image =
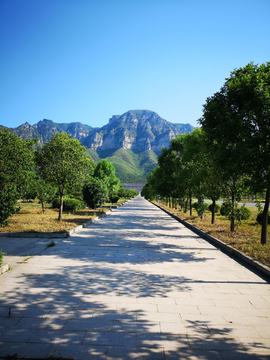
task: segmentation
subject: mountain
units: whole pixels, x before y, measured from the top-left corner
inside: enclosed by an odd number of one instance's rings
[[[92,158],[96,163],[102,159],[106,159],[111,162],[114,166],[116,175],[122,182],[127,183],[144,183],[148,174],[151,170],[157,166],[157,156],[152,150],[148,150],[138,153],[137,153],[130,149],[125,149],[121,148],[113,152],[109,150],[97,153],[97,151],[93,149],[87,149],[87,152]]]
[[[41,144],[48,142],[53,134],[59,132],[66,132],[70,134],[72,138],[77,138],[87,149],[87,153],[91,155],[94,161],[97,162],[101,159],[106,159],[112,162],[116,170],[116,174],[122,182],[145,182],[147,174],[156,166],[159,153],[162,146],[169,147],[171,139],[182,133],[189,133],[195,128],[189,124],[173,124],[160,117],[157,113],[147,110],[132,110],[120,115],[113,115],[108,124],[100,128],[93,128],[89,125],[85,125],[79,122],[65,123],[54,123],[53,121],[45,119],[32,126],[28,122],[16,128],[10,128],[10,131],[23,139],[30,139],[37,138]]]
[[[57,124],[50,120],[45,119],[40,121],[36,124],[32,126],[27,122],[20,126],[16,128],[10,128],[10,131],[18,136],[23,139],[32,139],[37,138],[41,142],[46,143],[51,139],[52,135],[58,132],[66,132],[70,134],[72,138],[76,138],[81,141],[88,136],[94,129],[90,126],[81,124],[80,122],[64,123]]]
[[[189,124],[174,124],[162,119],[159,115],[154,112],[146,110],[136,110],[132,111],[129,111],[120,116],[114,116],[110,119],[108,124],[99,129],[95,129],[81,142],[88,148],[94,149],[98,152],[110,149],[116,150],[121,148],[124,149],[130,149],[141,152],[152,149],[157,155],[162,147],[163,146],[168,147],[171,139],[181,133],[193,131],[194,127]]]

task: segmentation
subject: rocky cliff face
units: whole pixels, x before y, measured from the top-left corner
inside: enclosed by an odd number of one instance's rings
[[[127,149],[131,149],[140,152],[147,150],[152,150],[158,153],[163,146],[168,147],[172,138],[176,137],[179,133],[189,132],[194,128],[188,124],[173,124],[163,119],[157,114],[155,112],[144,110],[135,110],[133,111],[129,111],[120,116],[114,116],[110,119],[108,124],[103,127],[92,132],[89,136],[84,139],[83,143],[87,148],[91,148],[100,151],[109,150],[107,149],[115,150],[120,148]]]
[[[41,142],[45,143],[49,141],[53,134],[60,132],[68,132],[73,138],[77,138],[85,147],[101,152],[107,150],[130,149],[136,152],[142,152],[148,150],[152,150],[158,154],[162,146],[168,147],[171,139],[182,133],[192,131],[193,127],[188,124],[173,124],[161,118],[157,113],[146,110],[135,110],[127,112],[122,115],[114,115],[109,121],[109,123],[101,128],[93,128],[78,122],[57,124],[50,120],[45,119],[32,126],[26,123],[16,128],[9,130],[23,139],[31,139],[36,138]]]

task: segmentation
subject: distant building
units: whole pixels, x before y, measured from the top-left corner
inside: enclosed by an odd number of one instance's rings
[[[123,185],[125,189],[135,190],[141,193],[142,188],[144,187],[145,183],[122,183],[122,185]]]

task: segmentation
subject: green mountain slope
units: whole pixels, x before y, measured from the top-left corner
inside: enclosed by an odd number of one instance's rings
[[[116,176],[123,182],[132,183],[141,183],[145,182],[148,174],[157,164],[157,156],[152,150],[148,150],[140,153],[136,153],[130,149],[122,149],[122,148],[113,152],[111,151],[105,151],[97,153],[94,149],[87,149],[87,153],[91,156],[96,163],[102,159],[106,159],[114,165],[115,169]]]

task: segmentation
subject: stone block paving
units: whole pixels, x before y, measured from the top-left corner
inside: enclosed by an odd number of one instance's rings
[[[107,359],[179,359],[236,360],[270,359],[270,284],[254,272],[223,253],[199,237],[172,218],[139,196],[100,220],[68,238],[55,240],[56,246],[43,250],[23,264],[18,264],[14,269],[0,276],[0,357],[15,354],[19,357],[34,358]]]

